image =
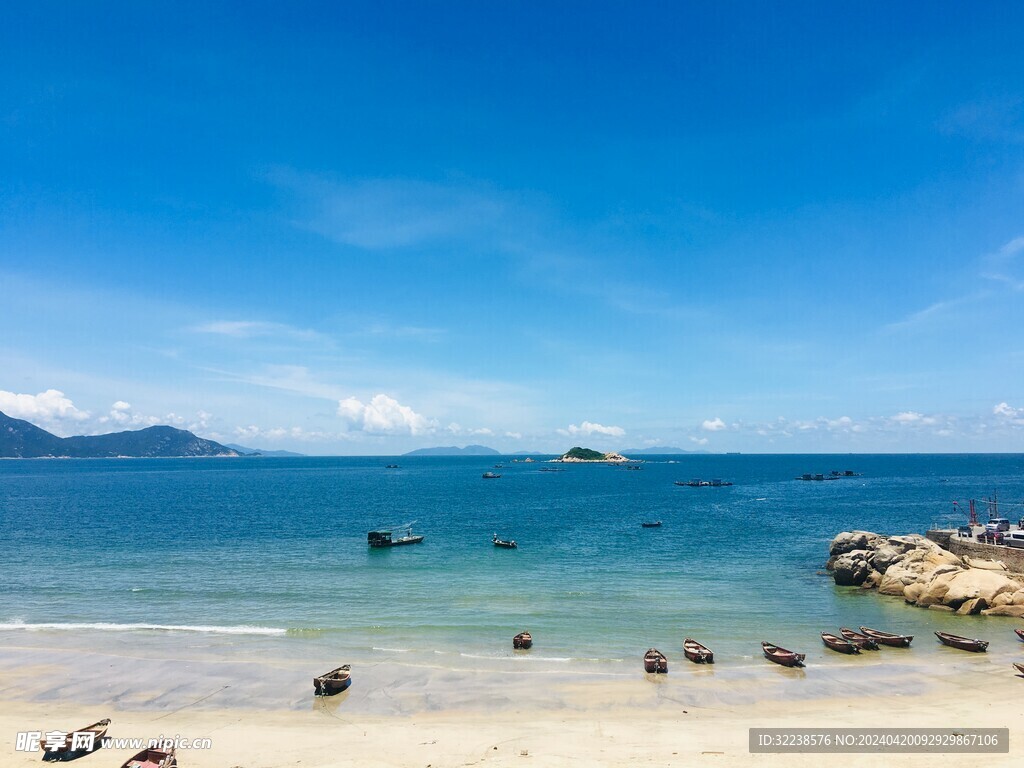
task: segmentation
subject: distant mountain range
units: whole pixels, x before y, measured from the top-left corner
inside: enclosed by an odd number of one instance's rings
[[[401,455],[408,456],[492,456],[503,455],[497,451],[488,447],[480,445],[468,445],[464,448],[459,448],[455,446],[424,448],[411,451]]]
[[[135,431],[128,431],[91,436],[80,436],[61,438],[24,420],[12,418],[0,411],[0,458],[82,458],[239,456],[237,451],[213,441],[200,438],[190,432],[167,426],[155,426]]]
[[[282,450],[270,450],[251,448],[246,447],[236,444],[229,443],[224,446],[231,449],[243,455],[258,455],[268,457],[303,457],[306,455],[300,453]]]

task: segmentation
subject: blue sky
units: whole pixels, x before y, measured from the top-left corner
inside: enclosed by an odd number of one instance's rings
[[[8,4],[0,30],[0,360],[0,409],[65,435],[170,423],[222,441],[320,454],[389,454],[429,445],[481,443],[509,451],[673,445],[699,451],[1024,451],[1024,57],[1019,38],[1024,9],[1020,4],[668,3],[54,3]]]

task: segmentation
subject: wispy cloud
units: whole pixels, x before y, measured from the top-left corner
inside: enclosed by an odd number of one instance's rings
[[[982,273],[982,277],[1009,286],[1014,292],[1024,291],[1024,277],[1013,273],[1015,269],[1019,269],[1018,260],[1018,255],[1024,252],[1024,236],[1019,236],[1009,241],[994,253],[984,259],[985,269]]]
[[[243,321],[215,321],[193,326],[188,329],[196,333],[224,336],[239,339],[262,337],[286,337],[296,339],[316,340],[322,338],[322,334],[312,330],[297,328],[287,324],[262,321],[245,320]]]

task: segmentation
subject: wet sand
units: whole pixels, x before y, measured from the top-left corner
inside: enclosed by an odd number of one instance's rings
[[[858,658],[814,655],[806,670],[788,670],[755,657],[723,660],[712,667],[693,666],[671,651],[669,675],[644,676],[640,664],[556,664],[523,656],[497,660],[467,658],[431,664],[427,659],[380,655],[353,660],[354,682],[347,692],[324,700],[312,697],[311,675],[330,669],[334,660],[311,659],[312,650],[280,658],[242,644],[233,650],[191,647],[188,638],[109,638],[101,644],[90,638],[24,633],[6,637],[0,656],[0,729],[4,766],[39,765],[39,755],[14,752],[17,731],[73,729],[107,716],[112,719],[110,736],[211,738],[212,750],[178,750],[181,768],[318,766],[593,765],[821,765],[862,765],[865,760],[911,766],[955,763],[959,766],[1011,765],[1024,756],[1018,737],[1024,706],[1024,678],[1015,676],[1009,662],[1020,661],[1024,650],[1008,645],[988,654],[970,654],[924,645],[919,651],[885,650]],[[753,727],[1010,727],[1010,753],[965,755],[749,755],[748,729]],[[131,749],[89,755],[74,764],[81,766],[119,766]]]

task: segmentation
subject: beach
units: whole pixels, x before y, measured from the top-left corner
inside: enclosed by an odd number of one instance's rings
[[[560,669],[530,661],[482,664],[470,658],[455,666],[431,665],[380,655],[353,663],[353,686],[335,697],[313,697],[311,679],[314,662],[304,658],[269,658],[262,654],[216,656],[190,647],[188,635],[134,638],[132,651],[79,633],[29,632],[14,646],[8,632],[0,660],[0,729],[8,746],[2,765],[37,765],[40,756],[11,750],[17,732],[75,729],[105,717],[111,718],[110,737],[210,739],[210,749],[178,749],[180,766],[260,768],[354,765],[408,766],[511,765],[811,765],[821,761],[822,755],[749,754],[749,728],[1010,727],[1010,753],[955,755],[957,765],[1011,765],[1023,755],[1016,729],[1024,710],[1020,694],[1024,680],[1014,675],[1009,662],[1020,659],[1019,649],[1005,641],[988,654],[969,654],[939,647],[932,637],[918,637],[910,650],[889,649],[849,658],[810,647],[807,669],[785,669],[754,655],[702,667],[686,662],[678,649],[668,649],[669,675],[646,676],[638,659],[628,665],[589,664]],[[112,749],[82,758],[78,765],[120,765],[133,751]],[[885,757],[886,764],[935,765],[936,754],[904,754]],[[832,765],[862,764],[865,754],[828,755]]]

